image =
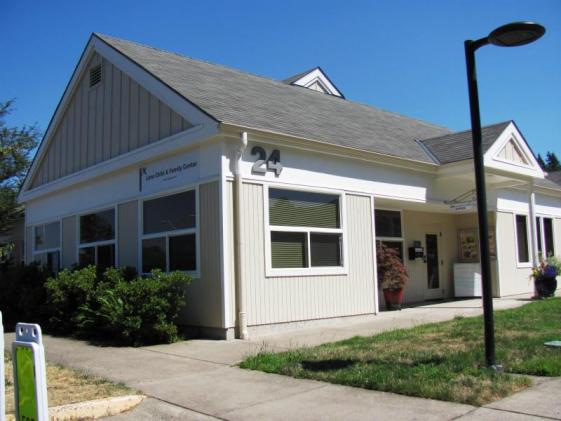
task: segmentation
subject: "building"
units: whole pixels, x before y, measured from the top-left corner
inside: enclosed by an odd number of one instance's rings
[[[376,244],[382,242],[399,249],[412,279],[406,289],[406,301],[413,302],[457,296],[461,283],[474,286],[478,260],[472,155],[470,132],[451,133],[448,129],[349,101],[319,67],[283,81],[276,81],[126,41],[95,34],[89,40],[54,115],[20,194],[20,201],[25,204],[26,261],[39,260],[55,268],[83,263],[137,267],[143,273],[155,268],[188,271],[195,279],[188,291],[188,304],[182,317],[184,324],[197,327],[205,335],[223,338],[242,337],[296,323],[344,317],[371,317],[382,307],[375,268]],[[531,291],[530,268],[539,254],[561,251],[561,185],[544,174],[515,122],[508,121],[483,128],[493,260],[494,294],[501,296]]]

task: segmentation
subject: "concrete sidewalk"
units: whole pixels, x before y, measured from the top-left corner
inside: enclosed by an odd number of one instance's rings
[[[240,369],[234,366],[246,357],[263,349],[280,350],[302,346],[310,346],[360,335],[370,335],[387,330],[452,319],[456,316],[473,316],[481,313],[481,301],[477,299],[435,304],[406,309],[400,312],[387,312],[363,322],[338,321],[324,326],[254,338],[249,341],[225,341],[193,340],[174,344],[135,348],[96,347],[84,342],[61,338],[45,337],[47,360],[126,384],[139,390],[150,397],[136,409],[114,419],[127,420],[160,419],[194,420],[215,419],[301,419],[305,420],[326,419],[417,419],[441,420],[462,419],[561,419],[561,378],[545,380],[538,385],[511,397],[482,408],[366,390]],[[513,308],[528,303],[528,296],[495,300],[495,309]],[[7,334],[7,344],[13,339]]]

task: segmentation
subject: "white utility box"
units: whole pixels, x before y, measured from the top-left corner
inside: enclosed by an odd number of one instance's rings
[[[454,274],[454,285],[455,297],[481,297],[482,294],[481,289],[481,271],[479,263],[455,263],[453,268]]]

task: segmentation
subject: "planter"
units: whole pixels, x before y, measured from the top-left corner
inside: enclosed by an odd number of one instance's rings
[[[383,292],[387,310],[401,310],[401,306],[403,299],[404,292],[403,287],[399,289],[384,289]]]
[[[557,287],[557,282],[556,277],[550,277],[542,276],[535,279],[535,287],[539,298],[553,297]]]

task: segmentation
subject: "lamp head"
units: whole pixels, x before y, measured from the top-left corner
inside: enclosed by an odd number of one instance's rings
[[[515,22],[513,23],[507,24],[500,27],[491,32],[488,38],[489,43],[497,46],[508,47],[513,47],[528,44],[535,41],[545,34],[545,29],[542,25],[531,22]]]

